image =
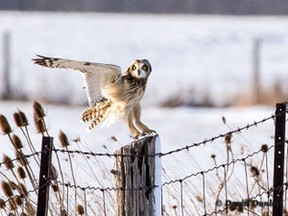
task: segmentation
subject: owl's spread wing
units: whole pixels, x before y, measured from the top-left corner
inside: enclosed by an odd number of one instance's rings
[[[32,59],[34,63],[45,67],[55,68],[72,69],[77,70],[82,72],[84,76],[84,81],[88,99],[90,106],[93,105],[102,99],[103,97],[101,93],[101,89],[114,80],[121,74],[121,68],[118,66],[109,64],[95,63],[82,61],[78,61],[66,59],[58,58],[53,58],[37,55],[39,58]]]

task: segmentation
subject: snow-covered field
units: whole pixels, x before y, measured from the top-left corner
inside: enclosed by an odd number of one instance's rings
[[[0,12],[0,37],[7,31],[11,36],[11,66],[13,91],[27,95],[29,99],[42,101],[53,98],[57,100],[67,99],[75,104],[81,104],[86,101],[81,75],[67,71],[49,70],[32,64],[31,60],[36,54],[118,64],[125,70],[133,58],[146,58],[151,61],[153,69],[143,101],[143,121],[159,134],[161,141],[161,149],[163,153],[190,145],[230,131],[270,116],[274,113],[274,107],[222,108],[177,108],[173,109],[159,108],[157,105],[175,95],[190,96],[191,91],[195,93],[195,100],[207,92],[215,103],[223,104],[242,93],[249,92],[251,77],[251,59],[252,45],[255,38],[261,39],[261,70],[262,86],[267,87],[279,78],[285,85],[288,53],[288,17],[246,17],[147,15],[56,13],[31,13]],[[72,140],[80,138],[80,146],[82,150],[113,153],[116,149],[132,141],[125,124],[119,123],[108,128],[97,128],[89,133],[85,132],[88,125],[80,123],[80,113],[86,108],[77,106],[59,106],[44,103],[47,114],[46,120],[50,135],[55,137],[55,145],[59,147],[58,134],[60,129],[66,133],[71,141],[72,148],[80,148]],[[226,148],[223,139],[218,139],[213,142],[162,157],[162,182],[179,179],[215,166],[210,156],[215,153],[218,165],[226,162]],[[241,133],[233,133],[231,146],[234,158],[242,158],[260,149],[263,144],[273,145],[274,121],[268,121]],[[113,158],[97,157],[95,169],[85,167],[83,157],[74,156],[77,184],[84,186],[90,185],[103,187],[112,186],[112,174],[108,171],[112,168]],[[203,215],[203,196],[201,176],[188,178],[184,183],[184,208],[187,215]],[[14,126],[16,135],[22,136],[13,123],[13,114],[18,108],[26,113],[31,124],[29,129],[40,150],[40,136],[36,135],[33,120],[32,102],[9,102],[0,101],[0,114],[4,114]],[[175,211],[175,207],[180,205],[179,182],[163,186],[163,202],[167,215],[180,215],[179,208]],[[243,164],[237,163],[228,190],[230,199],[245,199],[245,174]],[[215,194],[219,185],[215,172],[210,172],[206,175],[207,191],[207,209],[214,210]],[[6,136],[0,135],[0,153],[5,153],[13,157],[14,151]],[[253,165],[260,167],[263,154],[261,153],[247,159],[248,169]],[[269,170],[265,170],[272,181],[273,148],[267,155]],[[111,195],[107,201],[107,215],[113,215]],[[71,175],[68,164],[65,173],[69,182]],[[227,125],[221,120],[224,115]],[[0,51],[4,44],[0,43]],[[0,57],[0,66],[3,62]],[[220,197],[224,200],[222,192]],[[253,178],[248,179],[253,183]],[[100,175],[102,180],[97,179]]]
[[[5,32],[11,34],[11,59],[12,85],[19,87],[13,91],[27,95],[29,99],[44,98],[60,100],[64,98],[71,102],[79,104],[86,101],[85,94],[82,88],[83,84],[79,74],[68,71],[52,71],[32,64],[30,60],[38,54],[99,62],[118,64],[124,71],[134,58],[146,58],[150,60],[153,68],[153,73],[150,78],[144,104],[158,104],[172,96],[191,97],[191,91],[196,100],[208,94],[215,103],[220,105],[230,101],[240,94],[244,94],[250,91],[252,68],[252,52],[253,42],[256,38],[261,40],[260,57],[261,69],[261,83],[264,88],[269,87],[276,80],[280,80],[284,86],[287,81],[288,35],[287,31],[288,17],[245,17],[169,15],[92,14],[72,13],[0,12],[0,39]],[[0,41],[0,51],[4,45]],[[0,58],[0,66],[4,60]]]
[[[250,108],[200,109],[178,108],[174,109],[152,108],[144,108],[143,113],[143,121],[158,132],[161,140],[161,149],[163,153],[202,141],[237,128],[271,116],[275,110],[271,107],[252,107]],[[44,104],[47,115],[46,119],[50,134],[55,140],[55,145],[59,147],[58,135],[60,128],[67,134],[74,150],[79,148],[72,140],[79,137],[81,141],[80,148],[84,151],[112,153],[118,148],[132,141],[128,133],[128,129],[126,125],[119,123],[108,128],[97,128],[89,133],[85,132],[87,125],[80,123],[79,116],[84,107],[77,107],[59,106]],[[226,162],[226,148],[223,139],[218,139],[213,142],[176,153],[162,157],[162,182],[180,179],[200,171],[204,171],[215,166],[211,157],[212,153],[216,155],[217,163],[221,164]],[[259,150],[263,144],[273,145],[274,123],[271,119],[265,122],[240,133],[233,134],[231,147],[234,159],[241,158]],[[113,166],[113,158],[107,157],[96,157],[99,166],[94,167],[93,172],[86,166],[81,156],[76,155],[73,159],[77,182],[80,186],[113,187],[112,181],[113,177],[109,172]],[[184,192],[184,202],[186,214],[193,213],[197,215],[204,213],[201,201],[196,208],[191,201],[202,196],[202,184],[201,175],[189,178],[183,183],[187,198]],[[29,128],[36,146],[40,150],[40,136],[36,135],[33,123],[33,115],[32,102],[2,102],[0,104],[0,113],[5,115],[13,126],[13,114],[18,108],[26,113],[31,124]],[[245,198],[245,186],[244,182],[245,176],[243,163],[236,163],[229,190],[229,198],[240,200]],[[163,186],[163,200],[167,214],[172,214],[174,205],[180,205],[179,183]],[[207,199],[207,209],[213,210],[216,190],[219,183],[214,172],[210,172],[206,175],[207,187],[207,193],[212,197]],[[6,136],[0,135],[1,147],[0,151],[14,157],[13,149]],[[262,153],[247,159],[248,168],[252,165],[259,167],[261,165]],[[272,181],[273,148],[268,153],[268,158],[270,185]],[[107,215],[113,215],[112,204],[112,199],[109,195]],[[72,181],[68,166],[65,170],[66,180]],[[14,127],[15,133],[21,137],[20,130]],[[103,177],[100,183],[95,174]],[[223,115],[226,119],[226,126],[222,121]],[[220,198],[225,200],[223,193]],[[253,182],[253,177],[248,181]],[[116,141],[110,137],[116,137]]]

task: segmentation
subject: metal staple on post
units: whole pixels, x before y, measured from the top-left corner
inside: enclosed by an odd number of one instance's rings
[[[43,137],[42,142],[42,146],[41,161],[40,165],[39,184],[38,200],[37,205],[37,216],[47,216],[49,193],[49,185],[51,166],[51,158],[53,139],[52,137]]]
[[[274,177],[273,181],[274,185],[273,186],[274,190],[273,195],[273,216],[277,216],[282,215],[283,207],[283,188],[284,170],[284,166],[285,144],[285,134],[286,112],[286,104],[284,103],[278,103],[276,106],[275,128],[275,143],[274,164]]]

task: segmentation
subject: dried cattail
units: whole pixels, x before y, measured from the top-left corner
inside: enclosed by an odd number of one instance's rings
[[[67,137],[65,133],[61,130],[60,129],[59,135],[59,139],[61,147],[64,147],[62,148],[67,147],[69,146],[69,142]]]
[[[12,138],[13,146],[16,148],[14,149],[19,149],[23,148],[22,142],[18,136],[13,134]]]
[[[58,177],[58,173],[54,165],[52,165],[50,171],[51,173],[50,174],[51,180],[55,180],[56,181]]]
[[[68,216],[68,215],[65,209],[62,209],[60,213],[60,216]]]
[[[240,154],[243,155],[244,155],[245,151],[244,147],[242,145],[240,148]]]
[[[24,169],[22,168],[24,167],[18,167],[17,170],[18,177],[21,179],[25,179],[26,177],[26,173]]]
[[[8,197],[9,197],[13,196],[13,192],[9,184],[10,183],[5,182],[7,181],[2,181],[1,185],[2,189],[2,191],[3,191],[5,196]]]
[[[264,153],[268,152],[268,145],[267,144],[263,144],[261,147],[261,151]]]
[[[17,215],[13,212],[9,212],[8,215],[9,216],[15,216]]]
[[[215,154],[211,154],[211,158],[214,159],[216,158],[216,155]]]
[[[14,182],[10,180],[8,182],[12,190],[16,190],[17,188],[17,184]]]
[[[6,206],[6,205],[5,201],[1,198],[0,199],[0,209],[4,209]]]
[[[5,154],[3,156],[3,162],[6,168],[6,169],[10,170],[14,168],[14,166],[13,162],[12,162],[10,157]]]
[[[232,137],[232,134],[231,133],[227,133],[224,138],[224,141],[227,146],[230,146]]]
[[[18,112],[16,112],[13,114],[13,118],[15,123],[17,127],[21,127],[23,123],[21,118]]]
[[[35,101],[34,101],[33,105],[34,115],[35,115],[39,118],[41,118],[45,117],[45,113],[43,108],[41,104],[39,102]]]
[[[18,193],[19,191],[20,195],[26,197],[28,194],[28,192],[25,185],[21,183],[20,183],[17,188],[18,188]]]
[[[55,191],[55,193],[59,191],[59,188],[57,184],[52,184],[51,186],[54,193]]]
[[[14,203],[18,206],[22,206],[23,205],[23,201],[21,197],[18,195],[16,195],[13,199]]]
[[[221,119],[224,125],[225,123],[226,125],[226,119],[223,115]]]
[[[23,166],[27,166],[28,165],[28,161],[24,154],[20,151],[16,151],[16,157],[19,164]]]
[[[34,112],[34,123],[36,130],[37,133],[42,133],[46,132],[46,128],[44,122],[45,121],[41,118],[39,118]]]
[[[25,212],[21,212],[19,216],[28,216]]]
[[[25,113],[18,109],[18,113],[21,119],[22,125],[23,127],[24,125],[24,127],[29,125],[29,123],[25,114]]]
[[[27,213],[27,215],[36,215],[36,211],[32,204],[28,201],[26,201],[25,204],[25,209]]]
[[[5,116],[1,114],[0,115],[0,127],[2,131],[2,132],[5,134],[3,135],[8,134],[12,132],[12,130]]]
[[[10,210],[12,211],[17,209],[17,207],[13,200],[14,199],[9,199],[8,204]]]
[[[252,176],[257,177],[259,177],[260,173],[257,167],[253,166],[250,167],[250,171],[252,175]]]
[[[80,215],[84,215],[85,211],[84,212],[84,207],[82,205],[78,204],[77,207],[77,213]]]
[[[203,198],[200,196],[198,195],[195,197],[197,201],[202,202],[203,202]]]

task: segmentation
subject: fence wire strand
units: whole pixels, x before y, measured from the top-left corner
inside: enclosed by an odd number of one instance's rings
[[[180,152],[185,150],[189,150],[191,148],[196,147],[210,143],[211,143],[228,135],[232,135],[236,133],[239,133],[245,130],[247,130],[253,127],[257,127],[258,125],[263,123],[269,120],[274,119],[276,115],[275,116],[274,114],[269,117],[264,118],[258,121],[255,121],[251,123],[249,123],[245,126],[239,127],[237,129],[231,130],[225,133],[220,134],[207,139],[201,140],[203,141],[193,143],[180,148],[174,149],[167,152],[162,152],[154,154],[149,154],[143,155],[138,153],[136,154],[126,154],[104,153],[100,153],[89,151],[72,150],[62,149],[58,149],[54,148],[53,151],[57,152],[75,154],[79,154],[92,156],[107,157],[154,157],[159,156],[161,157],[169,155]],[[146,137],[142,138],[140,139],[145,139]]]
[[[70,187],[75,190],[78,189],[82,190],[84,194],[85,212],[87,212],[87,191],[98,191],[102,192],[102,206],[104,215],[106,215],[108,210],[106,203],[107,198],[105,194],[107,192],[122,190],[147,190],[152,188],[161,187],[161,191],[166,186],[178,183],[180,184],[180,193],[181,215],[184,215],[185,204],[184,199],[185,192],[184,185],[184,181],[193,177],[200,175],[202,175],[202,189],[204,213],[206,216],[224,212],[228,213],[228,207],[226,206],[222,209],[215,208],[215,211],[208,214],[207,211],[206,196],[208,196],[206,188],[206,182],[207,174],[219,169],[224,168],[224,175],[225,183],[224,187],[225,199],[229,199],[227,194],[228,188],[227,181],[228,171],[226,168],[239,162],[243,162],[245,171],[245,183],[246,195],[248,200],[252,199],[252,200],[265,194],[267,194],[268,200],[272,192],[280,188],[275,189],[271,188],[266,191],[260,192],[254,196],[250,196],[249,190],[248,173],[247,169],[248,167],[247,160],[262,152],[266,155],[265,163],[267,175],[267,183],[269,189],[268,163],[267,153],[278,144],[268,146],[265,152],[261,149],[253,152],[241,158],[233,159],[219,165],[215,164],[213,167],[186,175],[184,177],[163,182],[159,185],[153,185],[145,187],[131,188],[100,187],[90,186],[80,186],[75,183],[66,182],[53,179],[49,180],[47,184],[57,183],[57,185],[66,186],[66,203],[67,213],[69,213],[69,191]],[[245,126],[223,133],[201,141],[165,152],[161,152],[153,154],[143,155],[139,153],[131,154],[125,154],[105,153],[88,151],[72,150],[67,148],[63,149],[54,148],[50,149],[57,154],[59,152],[65,154],[77,154],[101,157],[161,157],[177,153],[183,151],[187,151],[192,148],[207,144],[226,137],[228,135],[237,134],[263,123],[273,119],[277,116],[273,114],[273,115],[254,122],[250,123]],[[26,154],[20,157],[16,157],[10,160],[10,162],[17,161],[24,157],[29,158],[40,154],[44,151],[37,151],[30,154]],[[41,188],[37,187],[26,192],[28,194],[32,193]],[[0,167],[8,162],[6,161],[0,161]],[[283,189],[284,185],[287,190],[287,182],[285,182],[280,189]],[[5,203],[17,196],[17,195],[5,200]],[[288,139],[284,141],[288,144]],[[269,206],[268,208],[268,214],[269,212]],[[44,187],[48,185],[43,185]],[[249,216],[249,209],[248,214]]]

